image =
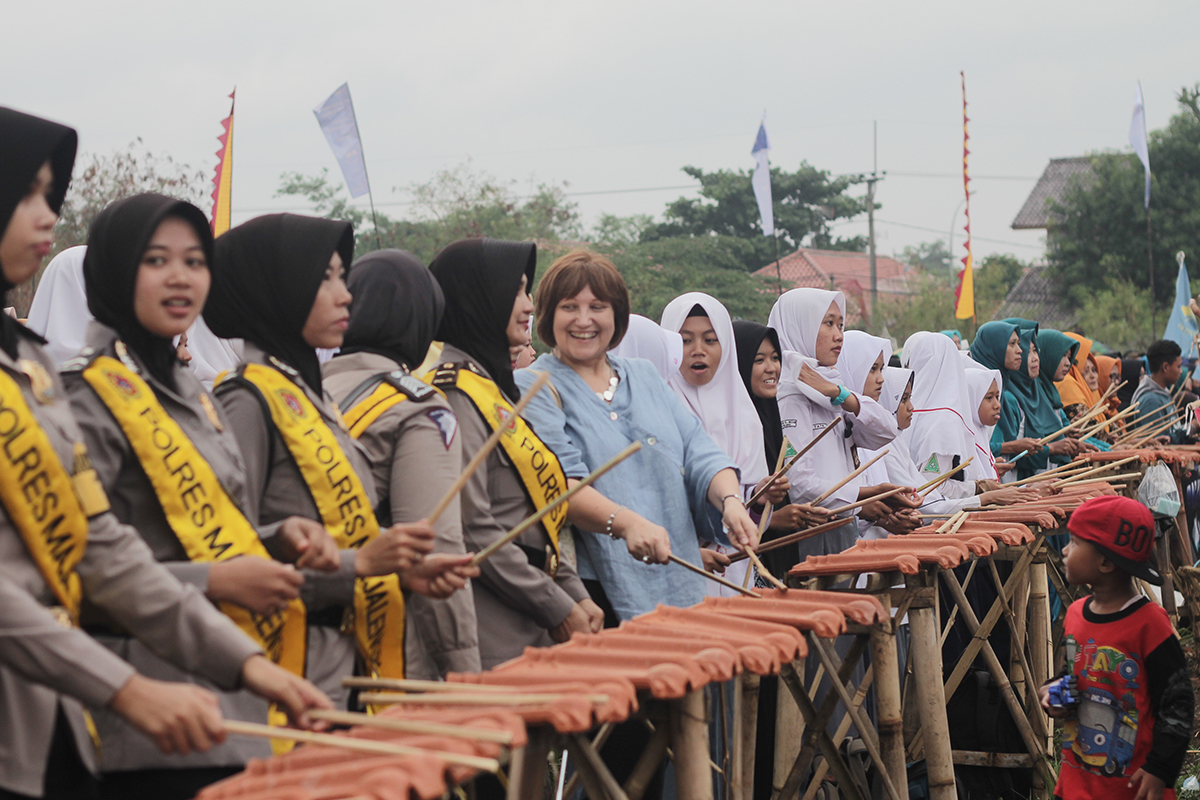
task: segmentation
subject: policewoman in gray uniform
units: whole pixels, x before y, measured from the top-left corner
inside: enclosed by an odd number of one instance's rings
[[[165,753],[203,750],[224,739],[217,699],[203,688],[149,679],[76,626],[84,599],[181,670],[201,675],[227,691],[243,686],[286,705],[298,718],[306,708],[329,704],[313,687],[263,659],[260,649],[193,587],[184,585],[161,566],[134,530],[118,522],[91,467],[81,435],[52,362],[41,349],[42,339],[5,315],[0,320],[0,436],[5,443],[0,460],[0,660],[0,798],[96,798],[95,753],[86,709],[111,709],[154,740]],[[74,130],[0,107],[0,289],[6,290],[32,277],[51,244],[52,231],[68,185],[77,140]],[[45,508],[59,511],[46,527]]]
[[[249,518],[262,526],[298,514],[344,532],[364,530],[377,502],[375,483],[363,449],[349,434],[330,396],[325,392],[315,348],[339,348],[348,325],[350,296],[342,277],[353,253],[353,235],[350,223],[286,214],[262,216],[234,228],[216,240],[213,268],[214,284],[203,317],[219,337],[245,339],[243,362],[236,373],[218,385],[215,391],[242,451],[247,477]],[[434,533],[428,524],[392,525],[367,541],[341,542],[341,566],[332,573],[306,573],[301,593],[308,619],[307,676],[331,697],[338,707],[345,707],[348,695],[341,682],[356,672],[355,624],[366,622],[352,617],[357,580],[402,574],[461,589],[470,573],[462,557],[425,557],[432,549]],[[318,420],[303,419],[336,442],[336,487],[325,478],[307,480],[275,415],[288,412],[308,414],[306,403]],[[339,520],[325,519],[319,506],[322,495],[332,492]],[[402,620],[387,620],[388,630],[402,632]],[[353,487],[344,503],[341,493]]]
[[[63,381],[90,456],[118,520],[135,527],[156,558],[180,581],[194,587],[214,602],[229,602],[269,619],[298,597],[303,578],[296,567],[271,560],[241,511],[245,504],[244,466],[235,439],[199,380],[178,360],[172,339],[198,318],[208,292],[212,237],[204,214],[193,205],[161,195],[143,194],[113,203],[92,222],[83,269],[88,305],[95,319],[88,325],[85,350],[62,366]],[[249,758],[270,756],[269,741],[237,736],[205,753],[167,757],[119,716],[103,709],[94,715],[101,742],[102,796],[120,799],[150,793],[163,800],[191,798],[206,785],[241,770]],[[226,692],[179,669],[106,620],[97,619],[86,630],[145,675],[164,680],[189,681],[218,692],[224,717],[266,724],[268,703],[247,691]],[[227,533],[237,520],[255,539],[252,547],[218,552],[229,560],[193,560],[181,538],[191,536],[206,554],[235,541]],[[200,524],[170,522],[158,492],[177,494],[185,511],[197,511]],[[322,525],[292,517],[291,522],[327,543],[326,553],[337,551]],[[211,503],[221,493],[229,500],[220,519]],[[130,433],[151,446],[134,449]],[[195,472],[207,466],[212,476],[198,479]],[[312,563],[316,548],[311,546],[302,563]],[[157,415],[168,417],[178,428],[167,428]]]
[[[485,239],[460,240],[441,251],[429,267],[445,294],[446,307],[437,336],[445,342],[438,369],[423,377],[444,392],[457,418],[464,462],[470,459],[491,435],[497,408],[510,408],[519,398],[509,357],[509,347],[527,342],[532,302],[529,296],[536,264],[535,244]],[[545,646],[568,639],[572,632],[599,631],[604,618],[571,565],[560,557],[545,524],[537,524],[481,564],[481,577],[473,583],[482,666],[486,670],[521,654],[526,646]],[[541,488],[524,482],[503,439],[466,484],[462,496],[463,533],[468,550],[481,551],[536,510],[533,498]],[[552,453],[525,427],[540,456],[553,461],[554,478],[565,492],[565,477]]]
[[[381,501],[378,509],[381,525],[424,520],[457,479],[462,463],[458,421],[443,395],[409,372],[423,361],[438,327],[444,307],[442,291],[426,266],[411,254],[397,249],[372,252],[356,261],[346,282],[353,298],[350,321],[340,353],[322,366],[325,388],[337,399],[351,433],[366,450]],[[406,675],[413,678],[436,679],[451,671],[472,673],[480,670],[477,627],[471,586],[443,599],[411,594],[407,603]],[[459,503],[454,501],[436,521],[434,552],[457,554],[465,553]]]

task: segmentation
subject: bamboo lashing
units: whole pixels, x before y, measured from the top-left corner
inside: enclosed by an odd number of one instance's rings
[[[973,462],[975,456],[971,456],[965,461],[947,473],[931,480],[916,489],[915,492],[923,497],[948,480],[953,476],[964,469]]]
[[[449,764],[455,764],[493,773],[499,772],[500,763],[495,759],[463,754],[438,751],[371,739],[357,738],[349,736],[313,732],[226,719],[222,724],[229,733],[252,737],[284,740],[329,746],[369,753],[439,759]]]
[[[755,550],[758,555],[820,534],[848,524],[853,521],[853,516],[843,519],[835,520],[777,538],[759,545]],[[731,563],[738,562],[749,557],[743,552],[730,557]]]
[[[867,462],[861,465],[817,498],[809,503],[812,506],[817,507],[834,493],[889,453],[889,449],[884,449],[873,458]]]
[[[668,559],[672,562],[719,584],[736,591],[744,595],[754,597],[762,597],[758,593],[738,585],[726,579],[705,570],[680,558],[674,554],[670,554]]]
[[[423,734],[477,741],[490,742],[510,747],[514,738],[512,731],[458,725],[424,720],[417,720],[388,717],[357,712],[312,709],[306,713],[309,718],[344,725],[357,725],[406,733]]]
[[[432,526],[446,510],[474,473],[496,446],[506,427],[502,419],[480,449],[472,458],[451,487],[434,508],[425,520]],[[549,383],[550,377],[548,372],[541,372],[538,377],[525,394],[521,396],[512,411],[513,417],[519,417],[527,405],[540,390]]]
[[[413,705],[470,706],[485,705],[515,707],[552,703],[567,698],[584,698],[597,705],[609,703],[609,695],[597,694],[552,693],[516,693],[511,695],[490,693],[408,694],[389,692],[368,692],[359,694],[359,702],[372,705]]]
[[[473,566],[477,566],[503,547],[511,542],[579,491],[585,488],[618,464],[641,449],[642,445],[640,441],[634,441],[615,456],[570,489],[529,517],[524,520],[503,536],[476,554],[469,563]]]
[[[776,479],[790,471],[793,465],[838,424],[842,422],[842,417],[838,416],[835,420],[828,425],[802,449],[788,461],[786,465],[774,473],[766,484],[752,495],[747,502],[747,506],[756,503]]]

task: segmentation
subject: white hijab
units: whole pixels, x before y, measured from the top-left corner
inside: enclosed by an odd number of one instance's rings
[[[664,330],[678,332],[694,306],[699,305],[706,313],[722,349],[719,363],[711,380],[704,386],[696,387],[686,382],[677,367],[666,381],[676,393],[700,419],[706,432],[713,440],[736,464],[741,474],[740,481],[743,485],[754,485],[767,476],[766,459],[762,424],[743,382],[738,367],[736,344],[730,315],[721,303],[709,295],[697,291],[678,296],[668,304],[661,315]]]
[[[975,431],[971,421],[964,364],[953,341],[941,333],[916,332],[906,341],[903,348],[903,365],[915,372],[913,394],[914,414],[912,426],[906,431],[910,452],[919,462],[932,454],[959,455],[964,460],[975,453]]]
[[[883,372],[884,382],[879,402],[889,413],[896,414],[905,390],[914,373],[912,370],[889,366],[885,366]]]
[[[998,480],[998,474],[995,468],[995,460],[992,454],[990,441],[995,425],[984,426],[979,416],[979,408],[984,398],[994,385],[1002,391],[1003,387],[1003,377],[999,370],[981,368],[977,364],[976,367],[966,369],[968,400],[971,406],[972,419],[975,432],[975,443],[976,447],[975,460],[966,470],[968,478],[975,480]]]
[[[628,327],[622,341],[609,353],[624,358],[641,358],[650,361],[666,381],[673,375],[677,375],[683,356],[682,338],[678,332],[665,329],[650,319],[641,315],[631,314],[629,318]]]
[[[816,404],[828,404],[828,398],[797,380],[802,364],[806,363],[826,379],[839,384],[843,382],[837,367],[823,367],[815,360],[816,344],[821,325],[832,303],[836,304],[845,317],[845,298],[841,292],[809,288],[798,288],[786,292],[778,298],[769,315],[768,326],[774,329],[779,337],[784,368],[780,380],[780,394],[799,393]]]
[[[235,369],[241,360],[243,342],[239,339],[223,339],[216,336],[208,327],[201,315],[187,333],[187,348],[192,358],[189,367],[201,382],[210,390],[216,377],[222,373]]]
[[[857,395],[864,394],[865,382],[876,360],[882,355],[885,367],[892,353],[890,340],[874,336],[862,331],[853,330],[845,332],[843,346],[837,364],[837,368],[848,388]]]
[[[50,262],[39,281],[28,316],[27,327],[48,340],[45,350],[57,365],[78,354],[85,344],[87,324],[94,318],[88,308],[82,268],[87,246],[76,246],[62,251]]]

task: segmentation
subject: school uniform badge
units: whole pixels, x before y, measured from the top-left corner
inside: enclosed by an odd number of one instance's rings
[[[933,454],[921,469],[921,473],[928,473],[937,474],[941,472],[938,459],[936,454]]]
[[[449,409],[435,408],[427,411],[426,414],[437,427],[443,441],[445,447],[448,449],[453,441],[456,434],[458,425],[456,416]]]

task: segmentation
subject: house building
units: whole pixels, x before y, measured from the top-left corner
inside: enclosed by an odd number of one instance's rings
[[[773,282],[781,277],[783,290],[802,287],[829,289],[842,291],[847,299],[847,328],[860,327],[871,319],[870,267],[868,254],[848,251],[834,251],[802,248],[779,259],[778,274],[775,261],[753,273]],[[889,296],[908,294],[908,279],[914,272],[914,268],[889,257],[876,254],[877,288],[881,301]]]

